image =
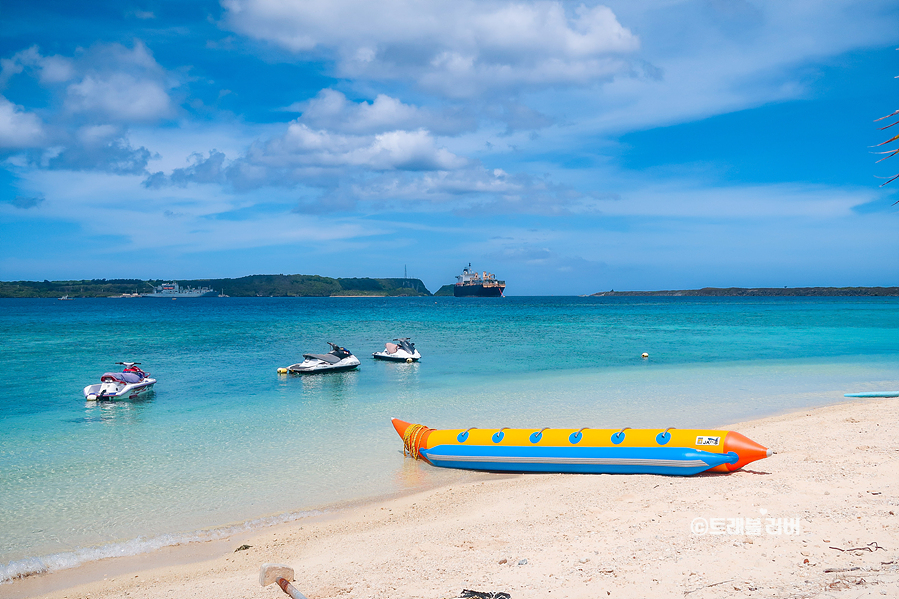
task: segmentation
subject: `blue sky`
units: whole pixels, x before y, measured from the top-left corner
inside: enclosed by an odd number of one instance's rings
[[[102,1],[87,3],[17,0],[0,4],[0,280],[92,278],[216,278],[268,273],[298,273],[342,277],[415,275],[434,291],[469,264],[505,279],[509,295],[582,294],[600,291],[740,286],[893,286],[899,280],[899,182],[880,188],[881,179],[899,172],[899,157],[877,164],[871,146],[888,138],[873,121],[899,108],[899,4],[890,1],[706,0],[551,2],[488,0],[342,0]]]

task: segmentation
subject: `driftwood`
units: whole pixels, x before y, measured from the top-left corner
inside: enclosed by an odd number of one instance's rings
[[[842,552],[857,551],[866,551],[873,552],[877,550],[886,550],[876,542],[872,542],[863,547],[851,548],[845,549],[831,546],[830,549],[838,550]]]

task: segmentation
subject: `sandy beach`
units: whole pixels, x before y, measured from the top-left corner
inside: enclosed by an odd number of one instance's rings
[[[309,598],[457,598],[463,589],[509,593],[512,598],[683,597],[899,597],[899,399],[860,400],[727,426],[778,452],[733,474],[709,474],[683,478],[641,475],[481,475],[473,482],[338,510],[321,517],[209,543],[176,547],[145,556],[105,560],[82,567],[23,579],[0,586],[0,597],[164,599],[202,597],[237,599],[286,597],[276,585],[261,587],[257,579],[261,563],[286,563],[296,570],[295,586]]]

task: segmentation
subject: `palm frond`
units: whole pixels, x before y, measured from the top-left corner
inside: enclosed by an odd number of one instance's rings
[[[888,155],[876,161],[876,163],[882,162],[884,160],[894,155],[899,154],[899,149],[897,149],[890,152],[881,152],[884,154],[888,154]]]
[[[899,139],[899,134],[897,134],[897,135],[885,141],[875,145],[875,146],[872,147],[878,147],[892,142],[898,139]]]

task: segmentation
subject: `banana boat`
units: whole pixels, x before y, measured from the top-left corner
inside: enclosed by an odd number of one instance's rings
[[[774,452],[736,432],[719,430],[675,429],[571,429],[476,429],[437,430],[393,418],[391,422],[404,443],[404,453],[439,467],[494,471],[528,472],[690,475],[706,471],[731,472],[757,460],[771,456]]]

